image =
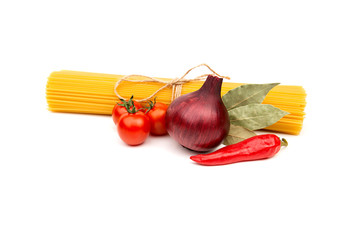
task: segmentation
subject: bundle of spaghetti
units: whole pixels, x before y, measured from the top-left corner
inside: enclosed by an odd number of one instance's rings
[[[98,114],[111,115],[114,104],[120,101],[114,92],[114,87],[117,81],[125,76],[121,75],[73,71],[63,70],[52,72],[48,79],[46,90],[46,96],[49,110],[55,112]],[[271,126],[264,129],[291,134],[298,135],[301,131],[305,114],[304,111],[306,104],[306,93],[303,87],[299,86],[279,85],[270,90],[262,104],[270,104],[290,113]],[[118,93],[123,97],[128,99],[133,95],[135,100],[145,98],[149,96],[165,84],[154,82],[131,82],[125,81],[120,83],[117,89]],[[189,93],[198,90],[202,85],[203,81],[193,81],[182,84],[181,95]],[[156,93],[156,100],[170,105],[172,92],[172,88],[166,88]],[[224,80],[221,93],[222,95],[230,90],[244,84],[225,81]],[[172,79],[162,78],[158,78],[165,81],[169,81]]]

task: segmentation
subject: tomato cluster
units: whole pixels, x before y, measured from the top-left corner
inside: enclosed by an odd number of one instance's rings
[[[165,123],[165,117],[166,111],[168,106],[165,104],[154,101],[155,102],[149,101],[147,106],[143,107],[139,102],[133,101],[133,96],[127,101],[121,99],[121,103],[116,103],[113,109],[112,113],[112,117],[115,124],[116,124],[118,133],[121,139],[126,143],[133,146],[142,144],[150,134],[155,135],[163,135],[167,134]]]

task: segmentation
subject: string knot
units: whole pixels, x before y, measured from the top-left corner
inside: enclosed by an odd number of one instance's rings
[[[168,84],[171,86],[178,84],[182,84],[178,82],[180,81],[179,80],[181,79],[177,78],[174,78],[170,80]]]
[[[121,82],[125,81],[134,82],[156,82],[165,84],[149,96],[143,99],[137,99],[138,102],[142,102],[147,101],[153,98],[157,93],[166,88],[171,87],[172,89],[171,101],[172,101],[181,95],[182,88],[183,84],[188,82],[205,80],[209,74],[205,74],[192,79],[185,79],[185,78],[190,72],[196,68],[203,66],[207,67],[213,74],[221,78],[230,79],[230,77],[224,76],[222,76],[217,73],[211,68],[206,64],[201,64],[189,69],[182,77],[178,78],[174,78],[169,81],[165,81],[160,79],[150,77],[141,75],[128,75],[123,77],[116,82],[114,89],[114,91],[117,97],[121,99],[125,99],[118,93],[117,89]],[[141,78],[141,80],[134,80],[134,78]]]

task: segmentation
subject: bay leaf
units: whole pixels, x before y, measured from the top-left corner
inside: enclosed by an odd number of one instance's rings
[[[242,141],[246,139],[251,137],[256,136],[256,133],[252,131],[241,126],[237,126],[232,124],[231,123],[229,132],[226,138],[224,139],[223,144],[225,145],[229,145],[237,143]]]
[[[248,104],[258,103],[262,103],[264,99],[270,90],[274,87],[280,83],[270,83],[268,84],[248,84],[242,85],[229,91],[225,94],[223,95],[222,99],[225,105],[228,110],[241,106],[244,106]]]
[[[249,105],[242,106],[232,109],[228,111],[230,120],[230,123],[235,125],[244,127],[250,130],[256,130],[264,128],[273,124],[289,113],[273,106],[268,104],[247,104]]]

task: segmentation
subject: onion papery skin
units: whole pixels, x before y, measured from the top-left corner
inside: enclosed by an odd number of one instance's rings
[[[166,125],[169,135],[184,147],[197,152],[207,152],[218,146],[228,134],[230,124],[227,110],[221,99],[221,88],[223,79],[215,76],[209,75],[201,88],[194,92],[180,96],[169,105],[166,115]]]

